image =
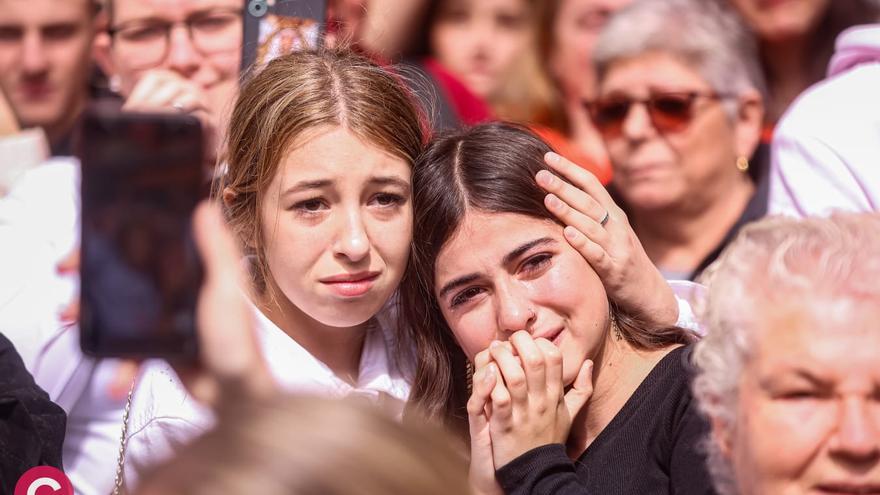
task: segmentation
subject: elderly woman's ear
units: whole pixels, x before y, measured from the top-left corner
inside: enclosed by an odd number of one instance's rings
[[[759,91],[753,89],[749,89],[741,94],[738,98],[738,105],[736,126],[735,133],[735,142],[737,155],[747,158],[752,156],[760,141],[763,129],[764,115],[765,110],[762,97]]]

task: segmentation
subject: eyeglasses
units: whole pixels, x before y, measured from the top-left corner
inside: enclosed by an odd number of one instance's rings
[[[120,58],[124,59],[134,69],[146,69],[158,66],[168,55],[171,29],[179,24],[186,27],[189,37],[195,48],[204,55],[209,55],[237,50],[241,47],[242,17],[241,9],[217,9],[198,13],[182,21],[174,22],[153,19],[127,21],[107,31],[114,38],[115,48],[119,53]]]
[[[735,95],[723,94],[712,92],[657,92],[644,99],[639,99],[621,95],[608,97],[584,103],[597,130],[606,138],[620,136],[631,107],[635,104],[645,105],[652,124],[658,132],[662,134],[679,132],[683,130],[690,124],[694,117],[694,105],[698,99],[721,100],[735,98]]]

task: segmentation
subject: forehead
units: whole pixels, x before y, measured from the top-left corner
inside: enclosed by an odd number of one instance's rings
[[[127,20],[149,17],[167,18],[172,19],[185,18],[192,13],[217,8],[244,8],[244,0],[111,0],[113,4],[113,10],[114,22],[123,22]]]
[[[443,279],[477,271],[489,270],[500,265],[504,256],[526,243],[545,237],[555,239],[558,245],[569,246],[562,235],[562,227],[551,221],[513,213],[499,213],[468,210],[462,222],[440,251],[435,266],[436,278],[438,282]]]
[[[411,168],[406,161],[389,153],[383,149],[358,137],[343,127],[331,126],[323,126],[311,130],[293,142],[282,159],[277,176],[283,185],[302,180],[333,179],[356,185],[376,175],[398,177],[410,183],[411,178]]]
[[[794,302],[756,312],[763,315],[756,329],[755,348],[755,361],[761,368],[772,369],[798,366],[816,369],[817,373],[847,376],[860,373],[866,370],[880,378],[880,360],[877,356],[880,345],[880,305],[863,302],[846,301],[825,303],[814,300],[803,303]]]
[[[602,81],[600,87],[602,94],[614,91],[637,91],[642,89],[677,90],[683,89],[694,90],[707,90],[712,89],[709,84],[697,70],[680,58],[664,52],[651,52],[617,61],[611,64]]]
[[[93,15],[93,5],[92,0],[0,0],[0,22],[24,24],[44,24],[78,22],[90,20]]]

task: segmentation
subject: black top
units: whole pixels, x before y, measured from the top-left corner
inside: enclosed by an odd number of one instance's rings
[[[62,470],[62,446],[64,438],[66,422],[65,412],[57,405],[51,401],[48,395],[34,381],[11,342],[0,332],[0,493],[12,493],[19,477],[30,468],[40,465],[49,465]]]
[[[506,494],[595,494],[599,495],[632,494],[714,494],[702,447],[708,432],[708,423],[698,411],[690,389],[693,370],[690,361],[692,345],[670,351],[652,370],[617,414],[577,461],[573,462],[566,454],[562,444],[547,445],[529,451],[497,470],[496,476]]]

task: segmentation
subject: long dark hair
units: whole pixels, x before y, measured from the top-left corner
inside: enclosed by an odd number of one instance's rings
[[[440,250],[455,232],[468,210],[519,214],[538,219],[558,221],[544,206],[545,192],[535,183],[535,174],[546,167],[542,158],[551,148],[526,128],[506,123],[490,123],[442,135],[433,141],[414,166],[413,185],[414,232],[409,264],[400,286],[401,329],[416,346],[418,366],[410,401],[410,411],[444,423],[452,430],[466,436],[467,416],[464,408],[467,398],[465,369],[466,359],[442,315],[433,291],[435,263]],[[693,334],[679,327],[651,328],[637,315],[625,312],[610,300],[612,313],[624,338],[636,348],[653,349],[694,341]]]

